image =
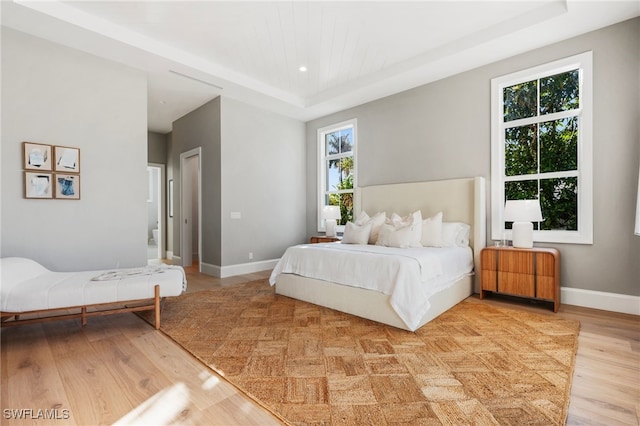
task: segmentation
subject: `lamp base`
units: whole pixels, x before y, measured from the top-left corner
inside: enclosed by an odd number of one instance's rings
[[[336,235],[336,229],[337,221],[334,219],[326,219],[325,222],[325,235],[328,237],[335,237]]]
[[[514,222],[512,226],[512,243],[513,247],[518,248],[533,248],[533,224],[530,222]]]

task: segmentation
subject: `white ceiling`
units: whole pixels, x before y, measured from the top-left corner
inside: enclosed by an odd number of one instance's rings
[[[310,1],[82,1],[10,1],[2,0],[2,25],[144,70],[148,76],[148,124],[150,130],[166,134],[174,120],[220,94],[305,121],[401,91],[640,15],[640,1],[541,0],[537,1],[362,1],[346,2]],[[308,72],[298,71],[303,64]]]

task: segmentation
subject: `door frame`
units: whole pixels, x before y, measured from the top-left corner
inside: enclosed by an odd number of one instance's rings
[[[160,196],[159,209],[160,210],[158,215],[160,223],[158,227],[159,231],[159,238],[160,242],[159,249],[160,259],[166,258],[166,232],[167,228],[166,199],[166,164],[154,163],[149,162],[147,167],[160,168],[160,178],[159,176],[160,183],[158,191]],[[155,193],[154,196],[159,194]]]
[[[191,205],[187,205],[185,195],[187,190],[191,190],[191,182],[185,178],[186,167],[186,163],[189,158],[197,157],[197,182],[198,186],[197,190],[198,206],[198,229],[197,233],[198,237],[198,271],[201,272],[203,255],[202,248],[202,180],[201,176],[202,172],[202,151],[201,146],[187,151],[180,154],[180,246],[181,266],[192,266],[186,264],[186,260],[192,258],[192,252],[187,258],[186,253],[187,253],[186,244],[187,242],[184,230],[185,226],[185,214],[191,212]],[[191,246],[187,250],[192,251]]]

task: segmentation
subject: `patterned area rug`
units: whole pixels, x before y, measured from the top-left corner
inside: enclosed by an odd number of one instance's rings
[[[392,424],[518,424],[539,425],[564,424],[568,407],[580,323],[556,317],[490,306],[473,300],[464,301],[414,333],[405,331],[276,294],[265,280],[228,287],[188,294],[165,301],[162,317],[162,331],[249,396],[289,424],[383,425]]]

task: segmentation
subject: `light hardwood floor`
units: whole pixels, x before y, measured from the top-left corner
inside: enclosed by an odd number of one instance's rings
[[[89,319],[87,327],[81,327],[79,321],[71,320],[1,329],[0,393],[1,425],[46,424],[75,424],[86,425],[111,424],[128,415],[146,419],[147,424],[259,425],[280,424],[279,420],[251,401],[168,338],[131,313]],[[544,307],[527,305],[491,298],[480,301],[476,296],[476,302],[522,309],[580,320],[581,329],[567,425],[638,425],[640,412],[640,317],[563,305],[556,315]],[[268,277],[269,271],[221,279],[210,277],[188,268],[188,293]],[[14,419],[20,414],[28,419]],[[50,420],[42,418],[48,416],[58,417]]]

